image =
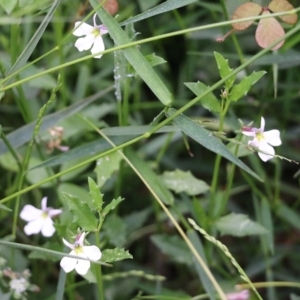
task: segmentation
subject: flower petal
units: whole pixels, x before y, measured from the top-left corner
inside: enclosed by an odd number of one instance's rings
[[[45,219],[41,217],[39,218],[38,218],[29,222],[24,228],[24,231],[26,235],[36,234],[40,232],[43,226],[44,222]]]
[[[242,135],[243,134],[247,136],[254,137],[256,136],[256,133],[253,131],[242,131]]]
[[[94,54],[98,53],[105,50],[105,46],[101,35],[99,35],[95,38],[94,45],[91,50],[91,53]],[[102,56],[102,54],[95,56],[93,57],[95,58],[101,58]]]
[[[68,273],[75,269],[78,260],[74,258],[66,257],[65,257],[61,260],[60,265],[62,269],[63,267],[63,270],[67,273]],[[71,250],[70,255],[74,255],[75,254],[73,250],[72,252]]]
[[[273,147],[269,145],[266,141],[261,141],[258,147],[259,150],[264,152],[265,153],[259,152],[258,153],[259,157],[265,162],[273,158],[275,154],[275,151]],[[268,155],[269,153],[271,155]],[[268,154],[266,154],[267,152]]]
[[[54,234],[55,230],[55,228],[54,228],[52,219],[48,216],[49,217],[45,218],[42,229],[41,230],[42,235],[46,237],[50,237]]]
[[[262,116],[261,118],[261,125],[259,129],[260,132],[264,132],[265,124],[265,120]]]
[[[97,261],[101,258],[102,254],[100,250],[97,246],[84,246],[83,249],[84,253],[90,260]]]
[[[64,239],[62,239],[64,244],[68,247],[73,250],[74,249],[74,245],[70,243],[63,238]]]
[[[41,207],[42,211],[44,211],[45,212],[47,208],[47,197],[43,197],[41,201]]]
[[[79,259],[75,267],[75,271],[76,270],[78,274],[83,275],[85,275],[88,271],[90,267],[90,262],[86,260],[83,260]]]
[[[62,213],[62,209],[49,209],[48,212],[48,214],[51,218],[58,215]]]
[[[81,51],[90,49],[92,46],[95,40],[95,38],[94,34],[90,34],[86,36],[78,39],[77,40],[75,43],[75,47],[81,52]]]
[[[82,22],[76,22],[75,25],[73,33],[73,35],[77,36],[81,36],[90,34],[93,31],[94,27],[86,23]]]
[[[85,236],[85,232],[82,232],[79,237],[79,239],[77,236],[78,240],[76,240],[76,244],[81,246],[82,247],[84,242]]]
[[[277,146],[281,145],[280,133],[279,130],[274,129],[274,130],[267,131],[263,133],[264,137],[269,144],[273,146]]]
[[[35,219],[39,218],[42,214],[43,213],[42,210],[38,209],[31,205],[25,205],[20,214],[20,218],[28,222],[29,221],[35,220]]]

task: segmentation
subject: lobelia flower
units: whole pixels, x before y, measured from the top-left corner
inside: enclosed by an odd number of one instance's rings
[[[102,255],[100,249],[96,246],[83,246],[84,241],[85,237],[85,231],[77,236],[74,244],[71,244],[64,239],[63,238],[63,243],[72,250],[69,255],[74,255],[79,257],[86,258],[92,261],[96,261],[100,259]],[[90,267],[90,261],[68,257],[65,257],[61,260],[60,265],[66,273],[68,273],[75,269],[79,275],[85,275],[88,271]]]
[[[76,42],[75,41],[75,46],[80,52],[84,50],[88,50],[91,49],[91,53],[94,54],[105,50],[105,46],[102,37],[102,35],[107,33],[108,31],[104,25],[97,25],[96,22],[96,17],[97,15],[95,13],[94,18],[94,26],[92,26],[86,23],[82,22],[77,22],[75,23],[75,27],[73,33],[73,35],[80,37],[80,36],[84,36],[85,37],[78,38]],[[99,55],[94,56],[94,58],[101,58],[103,54],[99,54]]]
[[[271,146],[277,146],[281,145],[280,132],[277,130],[264,131],[265,125],[265,121],[263,117],[261,117],[261,126],[260,128],[256,128],[248,127],[246,126],[242,128],[242,133],[247,136],[252,137],[253,137],[253,140],[249,141],[248,144],[249,145],[259,149],[258,150],[263,152],[258,152],[259,157],[265,162],[273,158],[275,154],[275,149]]]
[[[226,294],[226,299],[229,300],[245,300],[249,299],[250,294],[248,290],[243,290],[239,292],[237,292]]]
[[[36,234],[40,232],[46,237],[50,237],[54,234],[55,230],[52,219],[55,216],[59,215],[63,211],[60,209],[54,209],[50,207],[47,207],[47,197],[44,197],[41,201],[41,209],[38,209],[31,205],[25,205],[20,214],[20,218],[28,222],[28,223],[24,228],[26,235]]]

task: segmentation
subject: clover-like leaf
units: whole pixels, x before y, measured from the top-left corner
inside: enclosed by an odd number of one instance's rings
[[[276,41],[278,39],[285,35],[284,29],[283,29],[281,25],[274,17],[269,17],[271,18],[265,18],[260,20],[255,34],[255,38],[259,46],[263,48],[266,48]],[[274,50],[278,49],[283,45],[284,41],[285,40],[283,40],[276,45],[271,49]],[[267,10],[263,11],[263,15],[268,15],[271,13]]]
[[[268,6],[268,7],[271,11],[275,13],[277,12],[281,12],[293,10],[294,8],[288,1],[284,0],[272,0]],[[292,14],[280,16],[279,17],[280,19],[285,22],[292,25],[296,23],[298,19],[298,17],[296,13]]]
[[[247,2],[239,6],[234,12],[232,16],[232,20],[235,20],[244,18],[257,16],[261,13],[262,9],[262,8],[259,4],[251,2]],[[244,21],[236,23],[231,24],[235,30],[243,30],[249,27],[254,21],[255,20],[252,20],[248,21]]]

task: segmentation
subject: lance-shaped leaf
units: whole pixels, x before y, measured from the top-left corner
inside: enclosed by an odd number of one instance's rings
[[[294,9],[294,8],[288,1],[284,0],[272,0],[268,6],[268,7],[271,11],[275,13],[280,12],[289,11]],[[280,19],[289,24],[293,24],[292,25],[296,23],[298,19],[298,17],[296,13],[293,14],[280,16],[279,17]]]
[[[121,50],[128,61],[148,86],[161,102],[165,105],[170,105],[172,102],[172,96],[170,92],[166,86],[150,65],[137,47],[135,46]],[[131,43],[130,39],[125,32],[111,15],[110,15],[102,8],[98,8],[97,13],[99,17],[108,30],[111,37],[114,41],[117,46],[125,45]],[[100,6],[98,0],[89,0],[94,9]]]
[[[260,19],[257,29],[256,28],[255,38],[259,46],[263,48],[267,48],[269,46],[277,40],[285,35],[284,29],[283,29],[281,25],[274,17]],[[278,49],[283,45],[284,41],[285,40],[283,40],[276,45],[271,49],[274,50]],[[263,11],[263,15],[270,15],[270,12],[267,10]]]
[[[92,178],[88,177],[88,181],[90,193],[92,200],[93,209],[98,211],[99,212],[101,211],[103,203],[103,196],[100,191],[99,187]]]
[[[258,4],[251,2],[247,2],[238,7],[234,12],[232,16],[232,20],[236,20],[244,18],[257,16],[261,13],[262,9],[262,7]],[[231,24],[235,30],[243,30],[249,27],[254,21],[255,20],[251,20],[249,21],[245,21]]]
[[[182,130],[186,134],[192,138],[204,147],[213,152],[222,156],[235,164],[248,173],[252,176],[261,181],[261,178],[240,160],[230,152],[224,144],[217,138],[212,135],[212,133],[182,114],[180,114],[172,120],[173,124]],[[178,111],[170,107],[167,113],[168,118]]]
[[[233,87],[230,93],[229,98],[230,101],[236,101],[246,95],[252,86],[253,85],[266,73],[265,71],[261,71],[257,72],[254,71],[253,73],[248,76],[247,76],[238,84]]]

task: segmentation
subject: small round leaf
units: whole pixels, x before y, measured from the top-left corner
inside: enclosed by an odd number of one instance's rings
[[[238,7],[235,11],[232,16],[232,20],[235,20],[250,17],[258,16],[262,10],[262,7],[258,4],[251,2],[247,2]],[[243,30],[249,27],[254,21],[255,20],[250,20],[252,21],[245,21],[232,24],[233,28],[236,30]]]
[[[275,13],[280,12],[289,11],[294,9],[294,8],[288,1],[284,0],[272,0],[268,6],[268,7],[271,11]],[[294,24],[297,22],[298,18],[297,14],[296,13],[288,15],[280,16],[279,17],[280,19],[285,22],[289,24]]]
[[[259,22],[256,32],[255,37],[257,42],[260,47],[265,48],[272,44],[274,42],[285,34],[284,30],[280,24],[274,17],[270,17],[270,18],[261,19]],[[283,45],[284,41],[285,40],[283,40],[271,49],[274,50],[278,49]],[[270,12],[267,10],[265,10],[262,15],[270,15]]]

